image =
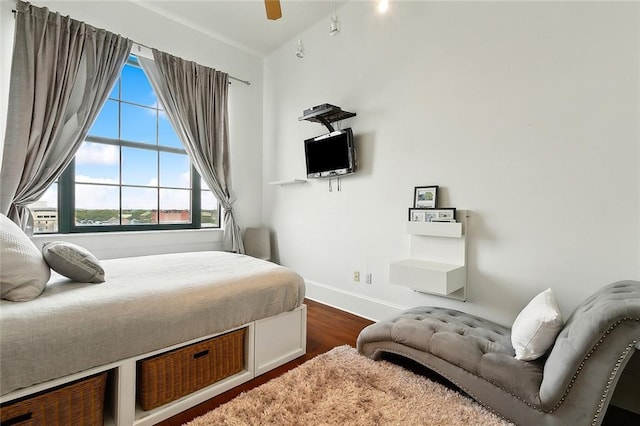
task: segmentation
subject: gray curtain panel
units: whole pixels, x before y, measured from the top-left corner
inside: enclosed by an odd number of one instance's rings
[[[4,149],[0,179],[0,210],[25,230],[32,217],[26,205],[39,199],[70,163],[106,99],[128,57],[132,42],[119,36],[39,7],[18,0]]]
[[[207,185],[214,193],[224,210],[224,249],[240,253],[245,253],[240,230],[234,219],[233,208],[234,199],[232,195],[229,168],[228,113],[228,74],[153,49],[154,60],[139,57],[139,62],[149,79],[170,121],[184,145],[191,160]]]

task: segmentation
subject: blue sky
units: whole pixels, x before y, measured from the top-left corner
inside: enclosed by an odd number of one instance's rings
[[[93,143],[84,141],[76,155],[76,207],[83,209],[119,209],[119,191],[116,186],[90,185],[96,183],[118,185],[121,172],[123,185],[143,185],[151,188],[122,188],[122,209],[155,209],[159,198],[160,209],[188,209],[190,205],[190,182],[191,174],[190,163],[186,155],[163,152],[159,153],[143,149],[123,147],[121,154],[118,146]],[[131,65],[125,65],[121,77],[114,87],[91,129],[89,135],[151,144],[183,149],[182,145],[163,111],[158,110],[158,101],[142,69]],[[203,210],[217,209],[217,202],[211,191],[203,191],[201,204]],[[48,206],[57,207],[57,185],[53,185],[41,199]],[[123,100],[121,127],[118,128],[119,98]],[[201,187],[206,189],[206,184],[202,183]]]
[[[162,189],[150,188],[123,188],[122,197],[123,209],[143,208],[155,208],[159,195],[161,208],[182,209],[189,208],[190,164],[187,156],[173,153],[158,152],[137,148],[123,147],[121,153],[122,163],[120,172],[120,156],[119,147],[85,142],[76,156],[76,181],[90,183],[118,183],[121,175],[123,185],[134,185],[170,187],[183,189]],[[116,84],[91,129],[88,135],[125,140],[153,145],[157,144],[175,148],[183,147],[164,113],[158,109],[158,101],[142,69],[127,64],[123,70],[121,78]],[[81,185],[77,189],[76,204],[77,208],[107,208],[117,205],[118,191],[114,188]],[[118,113],[121,114],[121,127],[118,127]],[[118,99],[122,100],[120,112]]]

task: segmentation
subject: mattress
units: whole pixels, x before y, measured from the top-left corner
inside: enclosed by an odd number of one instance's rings
[[[106,282],[99,284],[76,283],[54,272],[42,296],[28,302],[18,303],[1,300],[0,305],[0,395],[32,385],[230,329],[257,320],[292,310],[302,304],[305,291],[303,278],[290,269],[265,261],[242,255],[223,252],[191,252],[104,260]]]

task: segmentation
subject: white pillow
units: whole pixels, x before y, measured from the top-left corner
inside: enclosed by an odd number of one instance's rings
[[[51,272],[40,251],[21,229],[11,220],[0,213],[0,298],[16,302],[21,302],[31,300],[37,297],[43,292]]]
[[[90,283],[100,283],[104,282],[105,273],[100,261],[91,253],[86,249],[78,245],[72,243],[61,241],[43,243],[42,252],[45,260],[52,269],[60,274],[77,282]]]
[[[513,324],[511,332],[511,341],[516,354],[515,359],[530,361],[541,357],[553,344],[557,335],[563,327],[563,319],[556,300],[554,293],[550,287],[533,298],[529,303],[518,315]]]

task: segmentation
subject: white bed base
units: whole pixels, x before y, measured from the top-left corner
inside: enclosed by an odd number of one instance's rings
[[[130,358],[15,391],[0,397],[0,403],[4,403],[55,387],[108,370],[113,373],[113,380],[108,384],[105,402],[105,426],[150,426],[175,415],[305,354],[306,350],[306,305],[302,305],[295,310],[252,322],[221,333],[211,335]],[[242,328],[246,328],[245,341],[245,368],[240,372],[184,397],[150,411],[143,411],[136,403],[136,361],[172,350]]]

